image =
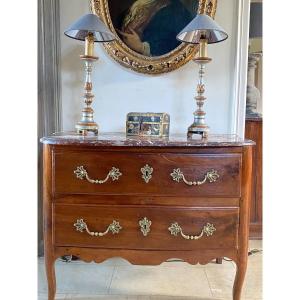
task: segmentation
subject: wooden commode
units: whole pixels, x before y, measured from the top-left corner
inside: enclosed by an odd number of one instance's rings
[[[95,137],[84,137],[65,133],[43,138],[44,150],[44,223],[45,257],[48,282],[48,300],[55,300],[55,273],[54,262],[59,256],[74,255],[85,261],[101,262],[111,257],[122,257],[133,264],[148,265],[157,265],[171,258],[181,259],[191,264],[206,264],[218,257],[228,257],[236,263],[237,270],[233,293],[233,300],[241,300],[241,292],[247,265],[250,196],[252,169],[252,142],[241,140],[235,136],[211,136],[206,140],[187,140],[182,136],[175,136],[168,139],[127,139],[123,134],[106,134]]]

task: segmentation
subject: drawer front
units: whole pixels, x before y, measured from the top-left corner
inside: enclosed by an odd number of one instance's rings
[[[220,155],[218,154],[193,155],[187,154],[164,154],[162,153],[152,154],[101,152],[84,151],[76,152],[67,151],[63,152],[54,153],[54,192],[60,194],[102,194],[161,195],[194,196],[205,196],[240,197],[241,169],[241,155],[238,153]]]
[[[237,248],[237,241],[239,208],[216,208],[212,209],[206,208],[178,208],[173,207],[165,208],[160,207],[114,206],[96,206],[55,204],[54,208],[54,239],[56,246],[94,247],[101,248],[178,250]]]

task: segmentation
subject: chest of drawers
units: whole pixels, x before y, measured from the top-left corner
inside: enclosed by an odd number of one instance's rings
[[[44,224],[45,258],[48,283],[48,299],[53,300],[55,296],[55,274],[54,263],[57,258],[64,255],[74,255],[87,262],[92,261],[101,262],[109,258],[118,256],[126,259],[133,264],[156,265],[171,258],[180,258],[192,264],[200,263],[205,264],[218,257],[229,257],[238,265],[233,292],[233,300],[240,300],[247,262],[249,222],[249,201],[252,167],[252,142],[240,140],[234,136],[211,136],[207,141],[195,140],[188,141],[183,137],[173,137],[167,140],[149,140],[127,139],[122,134],[114,135],[109,134],[96,137],[81,137],[64,134],[43,138],[44,148]]]

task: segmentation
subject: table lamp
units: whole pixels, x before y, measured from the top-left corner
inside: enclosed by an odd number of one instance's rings
[[[85,106],[82,111],[82,116],[81,121],[78,122],[75,127],[77,131],[77,133],[81,134],[86,135],[90,133],[97,135],[98,133],[98,125],[94,121],[93,116],[94,112],[91,106],[94,96],[92,93],[92,82],[91,78],[92,68],[92,63],[98,60],[98,57],[94,55],[94,42],[109,42],[114,40],[115,36],[97,16],[93,14],[86,14],[80,18],[75,22],[64,32],[66,36],[81,41],[85,41],[85,51],[84,55],[80,55],[80,58],[84,61],[85,65],[85,71],[86,73],[84,91],[85,89],[84,98]]]
[[[207,56],[207,44],[217,43],[226,40],[228,37],[227,33],[215,22],[212,18],[205,14],[198,14],[177,36],[178,40],[186,43],[195,44],[199,44],[199,49],[198,53],[193,60],[196,63],[200,66],[199,73],[199,81],[197,87],[197,94],[195,98],[198,107],[194,114],[194,122],[188,129],[187,137],[192,138],[193,134],[199,134],[203,138],[208,137],[209,127],[206,123],[205,118],[206,113],[203,109],[204,103],[206,99],[204,95],[205,91],[204,77],[205,65],[211,61],[212,59]]]

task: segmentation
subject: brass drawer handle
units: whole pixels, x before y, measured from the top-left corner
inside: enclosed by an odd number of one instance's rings
[[[78,166],[75,171],[74,169],[74,174],[76,174],[76,177],[82,180],[85,179],[89,182],[95,184],[102,184],[108,181],[110,177],[113,181],[114,181],[119,179],[120,176],[122,176],[122,174],[118,168],[112,167],[112,168],[109,172],[104,180],[95,180],[90,178],[87,172],[84,168],[83,166]]]
[[[89,235],[93,236],[97,236],[101,237],[104,236],[110,232],[112,232],[112,234],[118,234],[122,228],[118,222],[114,220],[113,221],[107,228],[106,231],[102,232],[91,232],[88,228],[87,224],[85,223],[83,219],[78,219],[74,225],[75,226],[77,231],[83,232],[85,230]]]
[[[182,229],[176,221],[175,223],[171,224],[171,225],[168,229],[171,233],[171,235],[177,236],[179,232],[183,238],[189,240],[197,240],[202,238],[205,233],[206,235],[207,236],[212,236],[216,230],[216,229],[213,224],[207,223],[203,228],[201,232],[198,236],[186,235],[183,233]]]
[[[181,171],[179,167],[178,169],[174,169],[172,173],[170,174],[174,181],[180,182],[182,179],[184,182],[184,183],[190,186],[199,186],[203,184],[208,180],[210,183],[214,182],[218,181],[217,180],[220,176],[215,169],[207,172],[203,180],[201,181],[187,181],[182,171]]]

